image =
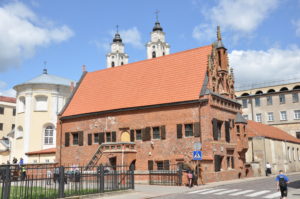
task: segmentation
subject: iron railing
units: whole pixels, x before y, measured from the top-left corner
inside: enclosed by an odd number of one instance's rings
[[[91,167],[90,170],[85,170],[85,167],[79,167],[75,166],[69,167],[59,166],[61,167],[50,166],[38,167],[40,168],[32,167],[25,167],[23,168],[17,165],[4,165],[0,167],[1,182],[0,187],[1,199],[28,199],[26,198],[38,199],[42,198],[47,199],[61,198],[70,196],[91,194],[130,189],[134,189],[134,171],[127,166],[103,166]]]
[[[182,179],[183,171],[181,166],[179,165],[175,165],[171,166],[171,164],[167,169],[165,168],[154,168],[154,170],[149,170],[149,184],[152,185],[164,185],[181,186],[182,184]]]

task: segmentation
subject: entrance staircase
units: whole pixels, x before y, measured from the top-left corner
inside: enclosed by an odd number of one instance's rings
[[[99,146],[97,150],[94,154],[90,161],[88,163],[85,167],[85,170],[89,170],[91,167],[95,166],[101,157],[103,153],[102,148],[102,144],[100,145]]]

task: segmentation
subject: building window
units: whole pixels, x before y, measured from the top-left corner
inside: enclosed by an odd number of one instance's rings
[[[156,58],[156,52],[154,50],[152,53],[152,58]]]
[[[106,135],[106,142],[111,142],[112,141],[111,137],[111,133],[109,132],[107,132]]]
[[[294,119],[300,119],[300,110],[295,110],[294,113]]]
[[[13,116],[17,115],[16,114],[16,109],[14,107],[13,112]]]
[[[274,121],[274,117],[273,112],[269,112],[268,115],[268,121]]]
[[[280,120],[285,121],[287,120],[287,115],[286,111],[280,111]]]
[[[0,123],[0,131],[4,130],[3,129],[3,123]]]
[[[292,152],[293,160],[295,161],[296,160],[295,156],[295,152],[294,148],[292,148]]]
[[[300,161],[300,157],[299,154],[300,156],[299,152],[299,148],[297,148],[297,156],[299,161]]]
[[[285,95],[284,94],[280,94],[279,96],[279,100],[280,104],[285,104]]]
[[[79,145],[79,134],[77,133],[72,133],[73,139],[73,145]]]
[[[35,99],[35,111],[46,111],[47,109],[47,97],[45,96],[36,96]]]
[[[300,132],[296,132],[296,136],[299,140],[300,138]]]
[[[247,99],[243,99],[242,102],[242,106],[243,108],[247,108],[248,106],[248,100]]]
[[[0,114],[2,114],[3,116],[4,112],[4,107],[0,107]]]
[[[53,136],[54,128],[52,126],[48,126],[45,128],[44,137],[44,144],[48,145],[52,145],[53,143]]]
[[[215,172],[217,172],[221,171],[222,162],[223,158],[223,156],[217,155],[216,156],[215,154],[214,159]]]
[[[113,68],[115,66],[115,62],[112,62],[111,65]]]
[[[244,119],[247,120],[248,120],[248,115],[243,115]]]
[[[121,62],[121,66],[122,65],[125,63]]]
[[[272,105],[272,96],[267,96],[267,105]]]
[[[260,99],[261,98],[257,97],[255,99],[255,105],[256,107],[260,107]]]
[[[12,129],[11,127],[12,131],[15,127],[15,124],[12,124]]]
[[[95,133],[94,136],[94,143],[99,143],[99,141],[100,133]]]
[[[184,125],[185,127],[185,137],[189,137],[193,136],[193,125],[191,124],[186,124]]]
[[[152,128],[153,132],[153,139],[160,139],[161,138],[160,134],[160,130],[159,127],[154,127]]]
[[[238,135],[240,132],[240,126],[238,125],[236,126],[237,130]]]
[[[20,113],[25,112],[26,106],[26,104],[25,97],[20,97],[19,100],[18,109],[19,107],[18,112]]]
[[[142,140],[142,133],[141,129],[137,129],[139,130],[136,130],[136,140]]]
[[[299,102],[299,98],[298,93],[293,93],[292,95],[293,103],[295,103]]]
[[[157,170],[164,170],[163,161],[158,161],[156,162],[157,166]]]
[[[16,136],[17,140],[18,138],[22,138],[23,136],[23,130],[22,126],[19,126],[16,132]]]
[[[49,159],[46,159],[45,162],[48,163],[50,162]]]
[[[262,122],[262,115],[263,114],[260,113],[256,114],[256,122]]]

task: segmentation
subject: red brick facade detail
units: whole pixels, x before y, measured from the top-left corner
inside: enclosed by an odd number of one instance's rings
[[[153,106],[136,107],[129,110],[109,111],[90,114],[71,115],[59,117],[57,128],[57,148],[56,159],[63,165],[76,163],[82,165],[86,165],[99,147],[99,143],[94,143],[95,133],[112,133],[106,135],[106,139],[113,141],[103,145],[103,154],[98,163],[109,164],[123,164],[127,165],[134,164],[137,172],[136,181],[148,181],[147,173],[150,161],[155,166],[167,160],[172,165],[183,163],[194,170],[198,164],[203,170],[204,182],[208,182],[233,179],[250,175],[251,171],[245,164],[245,155],[248,145],[247,126],[243,123],[235,123],[236,116],[240,111],[240,105],[235,100],[233,84],[233,77],[228,70],[227,52],[225,48],[219,48],[214,44],[210,54],[207,58],[207,64],[198,66],[206,70],[206,78],[198,100],[160,104]],[[196,142],[202,142],[203,160],[199,161],[193,161],[192,153]],[[138,140],[137,132],[142,134],[142,140]],[[113,139],[113,132],[115,132],[116,140]],[[151,135],[150,140],[147,131]],[[179,96],[185,93],[178,93]]]

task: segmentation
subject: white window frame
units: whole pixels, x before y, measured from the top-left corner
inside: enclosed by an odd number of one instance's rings
[[[273,112],[268,112],[268,121],[274,121],[274,116]]]
[[[18,113],[22,113],[25,112],[26,106],[26,100],[24,96],[20,96],[22,97],[19,97],[18,102]]]
[[[300,119],[300,110],[294,110],[294,119],[296,120]]]
[[[54,143],[54,127],[51,125],[47,125],[45,129],[44,130],[44,139],[43,141],[44,145],[53,145]],[[52,140],[52,142],[49,141]],[[51,134],[52,132],[52,136]]]
[[[262,122],[262,114],[261,113],[257,113],[256,116],[256,122]]]
[[[287,121],[287,111],[280,111],[280,120],[283,121]]]

